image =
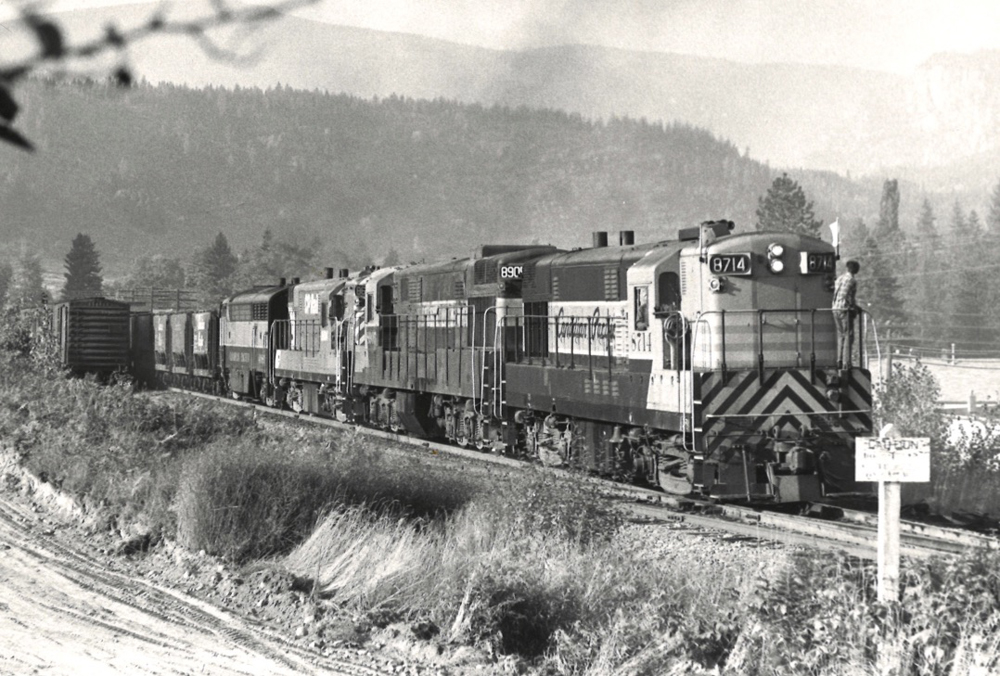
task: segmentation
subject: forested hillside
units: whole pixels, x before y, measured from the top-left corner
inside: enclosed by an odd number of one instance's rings
[[[730,218],[751,228],[758,199],[770,183],[772,171],[701,129],[623,119],[590,121],[565,113],[394,98],[374,100],[288,89],[194,89],[162,84],[119,91],[104,83],[30,83],[18,91],[24,106],[20,127],[41,149],[34,156],[0,148],[0,234],[5,242],[25,242],[50,261],[59,260],[76,232],[91,235],[111,276],[138,255],[160,253],[184,258],[223,231],[237,252],[256,244],[267,227],[281,240],[307,241],[318,236],[329,264],[377,262],[393,248],[405,260],[466,254],[479,243],[542,240],[563,246],[585,246],[592,230],[635,229],[639,241],[673,236],[676,228],[711,218]],[[878,203],[878,185],[866,190],[832,174],[811,175],[824,189],[816,197],[818,216],[863,212]]]

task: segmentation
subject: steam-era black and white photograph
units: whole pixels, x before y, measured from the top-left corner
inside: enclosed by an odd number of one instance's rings
[[[45,0],[0,0],[0,675],[283,676],[983,676],[1000,673],[1000,7],[990,0]]]

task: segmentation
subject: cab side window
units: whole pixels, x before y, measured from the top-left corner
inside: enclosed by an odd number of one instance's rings
[[[634,289],[634,330],[639,331],[646,331],[649,327],[649,286],[641,286]]]
[[[675,312],[680,310],[681,303],[680,282],[678,274],[673,272],[665,272],[659,275],[658,284],[658,301],[657,310],[667,312]]]

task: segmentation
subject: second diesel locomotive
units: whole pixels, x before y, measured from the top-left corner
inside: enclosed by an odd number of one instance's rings
[[[617,246],[607,246],[607,234],[596,233],[593,248],[568,251],[539,246],[486,246],[469,259],[328,275],[319,281],[256,288],[225,299],[219,317],[218,377],[230,393],[305,412],[375,425],[417,436],[446,438],[456,443],[656,485],[668,491],[750,501],[801,502],[858,489],[853,479],[853,438],[871,432],[871,384],[868,370],[837,363],[836,334],[831,308],[836,255],[832,246],[818,239],[787,233],[733,233],[731,221],[714,221],[680,231],[677,239],[637,245],[626,230]],[[863,339],[858,340],[857,364],[864,364]]]

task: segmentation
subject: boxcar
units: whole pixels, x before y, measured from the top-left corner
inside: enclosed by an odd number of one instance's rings
[[[128,372],[130,359],[130,321],[128,304],[103,298],[81,298],[58,303],[53,306],[53,330],[59,344],[59,357],[62,365],[76,374],[94,374],[102,378],[116,372]]]

